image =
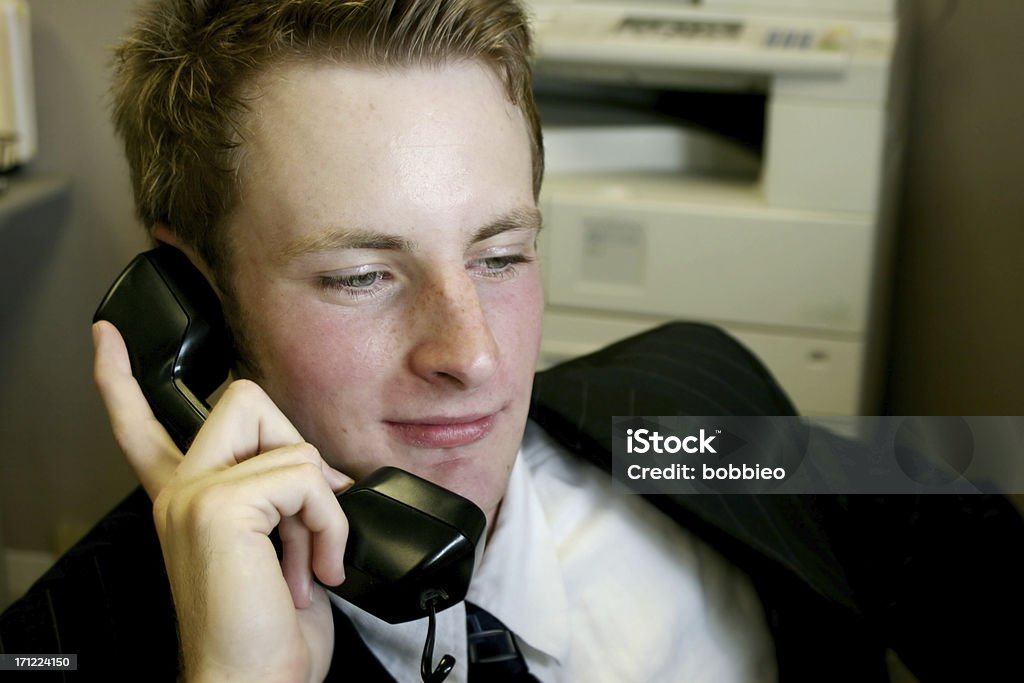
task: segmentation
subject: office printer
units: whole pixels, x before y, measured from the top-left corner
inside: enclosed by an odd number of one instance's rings
[[[581,354],[670,319],[702,320],[721,326],[740,339],[766,363],[805,414],[878,413],[890,268],[892,198],[902,150],[902,54],[896,0],[691,0],[638,2],[531,0],[537,45],[537,95],[543,117],[548,169],[541,201],[546,224],[541,237],[547,308],[542,349],[542,365]]]

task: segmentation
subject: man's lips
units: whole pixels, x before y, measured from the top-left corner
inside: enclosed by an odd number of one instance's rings
[[[496,413],[479,416],[449,417],[435,417],[405,421],[387,421],[388,426],[403,440],[411,445],[422,448],[452,448],[468,445],[482,439],[490,432],[494,425]]]

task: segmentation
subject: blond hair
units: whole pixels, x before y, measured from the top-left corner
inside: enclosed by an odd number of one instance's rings
[[[240,198],[235,175],[238,147],[245,144],[242,125],[247,109],[244,90],[265,69],[286,60],[321,60],[386,67],[441,63],[453,59],[479,60],[491,66],[503,81],[508,98],[521,109],[531,133],[535,196],[539,191],[543,173],[543,151],[539,121],[533,96],[530,62],[532,44],[527,18],[516,0],[159,0],[148,7],[114,54],[113,121],[125,145],[138,216],[147,228],[165,222],[219,274],[231,262],[223,222]]]

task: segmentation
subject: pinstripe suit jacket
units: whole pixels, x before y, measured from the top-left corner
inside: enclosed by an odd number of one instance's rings
[[[996,617],[1005,614],[1018,619],[1024,608],[1024,521],[1004,499],[990,496],[650,496],[649,501],[749,573],[762,600],[775,641],[781,681],[887,681],[885,652],[893,649],[921,680],[998,680],[1005,677],[1019,646],[1019,632],[996,625]],[[173,606],[146,495],[137,489],[75,546],[21,599],[0,617],[0,653],[78,653],[81,679],[107,679],[114,670],[142,680],[175,680],[178,673],[178,650]],[[603,468],[611,465],[610,415],[793,415],[792,405],[755,357],[718,330],[702,325],[672,324],[537,375],[530,415],[569,449]],[[335,611],[336,654],[328,680],[391,681],[345,617]]]

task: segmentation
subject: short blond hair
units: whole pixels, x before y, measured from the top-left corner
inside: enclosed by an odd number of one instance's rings
[[[145,8],[136,26],[115,51],[113,94],[113,123],[125,146],[138,217],[147,228],[165,222],[218,273],[230,263],[228,241],[222,224],[240,198],[236,179],[237,149],[245,143],[241,127],[247,110],[244,90],[263,71],[286,60],[319,60],[388,67],[438,63],[455,59],[479,60],[492,67],[503,81],[508,97],[523,113],[531,134],[534,194],[539,193],[544,163],[540,124],[533,95],[531,67],[532,40],[523,8],[514,0],[158,0]]]

